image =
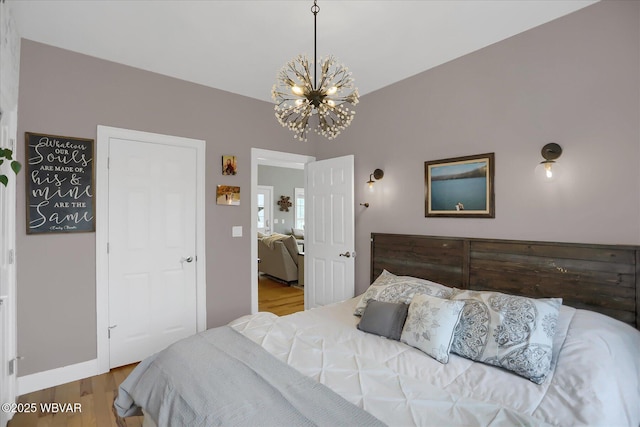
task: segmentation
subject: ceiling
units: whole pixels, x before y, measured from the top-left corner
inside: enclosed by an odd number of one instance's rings
[[[270,102],[270,91],[280,68],[299,53],[313,56],[313,17],[310,0],[271,1],[169,0],[8,0],[20,36],[28,39],[258,99]],[[363,95],[587,6],[596,1],[568,0],[434,0],[412,1],[318,0],[318,56],[333,54],[352,71],[359,93]]]

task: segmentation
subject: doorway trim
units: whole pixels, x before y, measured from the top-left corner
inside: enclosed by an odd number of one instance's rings
[[[0,345],[0,403],[17,403],[18,392],[17,373],[16,365],[17,361],[17,297],[16,256],[16,214],[17,180],[15,176],[9,176],[9,183],[0,189],[0,330],[0,335],[4,338]],[[15,108],[5,113],[5,119],[0,128],[0,148],[9,148],[16,154],[17,114]],[[4,425],[13,417],[14,413],[9,411],[0,413],[0,425]]]
[[[251,219],[251,256],[250,260],[251,264],[251,313],[258,313],[258,297],[257,234],[257,224],[255,219],[257,218],[257,197],[258,175],[258,165],[265,165],[303,169],[305,164],[317,160],[314,156],[303,155],[291,153],[268,150],[256,148],[251,148]]]
[[[109,341],[107,333],[109,324],[108,254],[107,250],[108,240],[109,208],[107,195],[109,190],[108,170],[109,142],[110,138],[131,139],[152,143],[174,145],[189,145],[196,149],[197,172],[196,177],[196,322],[197,332],[205,331],[206,327],[206,291],[205,198],[205,153],[206,141],[152,133],[98,125],[97,130],[95,183],[96,187],[96,290],[97,362],[99,373],[108,372],[110,368],[109,357]]]

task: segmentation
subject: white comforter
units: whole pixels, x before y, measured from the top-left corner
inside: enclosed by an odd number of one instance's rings
[[[541,385],[495,367],[474,362],[452,354],[448,364],[443,365],[418,350],[401,343],[359,331],[356,326],[360,319],[352,315],[357,298],[346,302],[282,317],[267,313],[245,316],[230,323],[232,327],[262,346],[276,357],[331,388],[349,401],[363,408],[390,426],[446,426],[450,425],[481,426],[544,425],[640,426],[640,332],[611,318],[592,312],[562,306],[554,344],[553,371]]]

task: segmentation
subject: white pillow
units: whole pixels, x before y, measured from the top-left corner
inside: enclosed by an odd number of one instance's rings
[[[377,300],[382,302],[403,303],[408,305],[416,294],[423,294],[432,295],[441,298],[449,298],[453,292],[453,288],[423,279],[407,276],[397,276],[384,269],[380,275],[361,297],[355,309],[354,315],[361,316],[370,300]]]
[[[465,306],[455,332],[452,352],[469,359],[501,367],[529,379],[536,384],[541,384],[551,370],[553,340],[562,299],[558,298],[535,299],[488,291],[472,291],[456,289],[451,299],[465,302]]]
[[[417,294],[413,298],[409,307],[408,313],[400,339],[403,342],[422,351],[443,364],[448,363],[450,350],[454,336],[454,330],[459,320],[464,305],[464,301],[453,301],[422,294]]]

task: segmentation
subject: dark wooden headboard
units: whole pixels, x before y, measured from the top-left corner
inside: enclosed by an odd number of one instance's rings
[[[599,312],[620,320],[640,329],[640,246],[604,245],[447,237],[372,233],[371,246],[371,278],[372,282],[384,269],[396,275],[407,275],[427,279],[454,287],[476,290],[492,290],[535,298],[552,297],[561,297],[565,305]]]

